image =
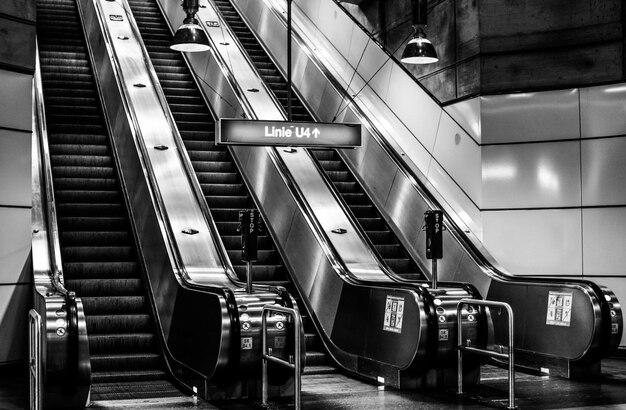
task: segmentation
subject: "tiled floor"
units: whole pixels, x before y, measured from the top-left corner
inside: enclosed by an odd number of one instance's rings
[[[384,389],[357,381],[342,375],[307,377],[303,380],[302,400],[304,409],[335,410],[357,409],[361,410],[398,409],[483,409],[487,407],[485,403],[465,398],[458,398],[452,391],[436,391],[432,390],[415,392]],[[535,376],[519,373],[516,377],[516,403],[520,409],[590,409],[594,408],[611,409],[626,409],[626,359],[611,359],[603,362],[603,377],[599,380],[591,382],[575,381],[546,376]],[[0,410],[28,409],[28,374],[24,366],[0,369]],[[199,400],[197,404],[187,403],[148,402],[131,404],[118,402],[102,403],[91,408],[125,408],[168,409],[193,408],[204,410],[218,409],[229,410],[245,410],[259,407],[252,404],[243,402],[233,402],[209,403]],[[493,398],[501,406],[506,404],[507,390],[506,371],[492,366],[483,366],[482,383],[477,393]]]

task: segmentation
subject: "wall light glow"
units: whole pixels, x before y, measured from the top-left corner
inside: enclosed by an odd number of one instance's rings
[[[544,164],[539,164],[537,171],[537,177],[539,185],[544,189],[555,193],[559,193],[560,183],[558,176],[554,173],[550,167]]]
[[[505,181],[514,179],[517,175],[517,169],[514,165],[502,163],[498,163],[494,164],[488,164],[484,165],[482,171],[482,175],[483,181]]]

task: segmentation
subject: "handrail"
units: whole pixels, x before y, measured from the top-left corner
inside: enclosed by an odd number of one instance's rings
[[[32,308],[29,312],[29,371],[30,405],[30,410],[42,410],[43,406],[42,391],[43,393],[42,378],[42,325],[41,316]]]
[[[301,376],[302,372],[301,351],[301,344],[302,322],[301,316],[297,310],[276,305],[272,306],[268,305],[263,307],[262,314],[262,405],[267,408],[268,402],[268,361],[294,370],[295,410],[301,410]],[[290,356],[289,361],[284,360],[272,355],[272,349],[267,347],[267,317],[270,312],[275,312],[284,313],[292,317],[294,321],[294,330],[295,336],[294,338],[295,348],[293,363]]]
[[[324,231],[318,219],[314,217],[314,213],[305,196],[278,152],[279,147],[267,147],[266,150],[279,170],[282,178],[301,208],[305,210],[304,214],[310,226],[314,227],[317,239],[322,244],[329,259],[338,274],[352,282],[356,279],[365,285],[385,285],[377,282],[368,282],[354,277]],[[367,246],[370,256],[377,263],[378,267],[385,275],[401,282],[402,281],[373,250],[374,246],[362,229],[353,214],[339,194],[326,174],[321,168],[320,164],[307,148],[303,148],[329,189],[332,195],[359,237]],[[210,3],[214,11],[221,20],[222,30],[227,32],[229,36],[236,44],[239,49],[246,49],[214,3]],[[260,86],[274,103],[282,118],[287,120],[287,112],[274,93],[263,79],[259,78]],[[229,81],[233,80],[233,87],[240,88],[232,73],[230,65],[226,63],[219,53],[213,51],[216,47],[211,47],[212,52]],[[255,109],[245,96],[239,98],[247,118],[258,119]],[[243,56],[251,67],[255,67],[249,54],[244,51]],[[260,39],[258,42],[273,62],[272,54],[265,47]],[[306,109],[316,122],[320,119],[305,104]],[[304,103],[305,100],[297,89],[293,95]],[[275,65],[282,74],[282,70],[279,64]],[[253,70],[258,76],[258,70]],[[240,13],[241,17],[245,20],[244,16]],[[233,2],[233,7],[238,8]]]
[[[35,107],[34,112],[36,127],[36,132],[39,138],[39,143],[41,151],[41,159],[43,178],[42,188],[45,192],[45,221],[48,234],[50,262],[51,268],[50,278],[52,287],[65,298],[68,317],[68,366],[66,370],[67,376],[64,381],[67,390],[75,389],[78,375],[79,357],[79,323],[77,306],[78,302],[75,292],[67,290],[64,285],[64,279],[62,270],[61,255],[55,197],[53,187],[52,167],[50,161],[50,156],[43,91],[38,43],[36,43],[36,62],[34,82],[34,100]]]
[[[148,151],[142,139],[136,136],[142,133],[128,97],[128,91],[121,80],[122,76],[122,71],[118,60],[110,49],[112,72],[120,88],[120,98],[131,123],[131,132],[140,150],[139,160],[142,168],[149,171],[145,173],[148,188],[151,197],[155,199],[155,212],[167,238],[166,247],[174,269],[180,282],[190,289],[221,295],[226,301],[229,319],[231,324],[238,323],[238,318],[232,308],[234,298],[232,290],[224,286],[211,286],[192,282],[183,262],[175,238],[158,186],[151,164],[144,158],[149,158]],[[99,1],[93,1],[94,6],[105,42],[110,45],[114,43],[109,32],[106,28],[104,11]],[[197,370],[175,358],[166,343],[162,347],[169,360],[193,374],[200,374]],[[92,47],[86,33],[87,45],[91,58],[93,59]],[[177,377],[176,381],[192,392],[192,386],[189,386]],[[83,7],[78,7],[81,18],[85,22]],[[102,95],[99,82],[96,80],[96,86],[100,95]],[[161,335],[164,335],[159,321],[157,321]],[[125,14],[132,16],[125,7],[123,7]],[[150,59],[145,51],[143,58]],[[236,326],[235,333],[240,328]],[[236,344],[231,341],[231,345]]]
[[[196,197],[196,200],[201,210],[208,227],[211,231],[215,240],[216,249],[219,255],[222,265],[231,279],[235,279],[236,276],[226,250],[220,238],[215,221],[209,208],[204,195],[197,179],[190,159],[179,132],[169,105],[166,99],[150,57],[148,53],[134,16],[127,2],[123,0],[122,5],[130,24],[129,24],[135,38],[140,45],[143,61],[158,100],[173,137],[176,146],[191,189]],[[108,30],[104,30],[106,36],[110,38]],[[100,4],[98,2],[99,11],[102,12]],[[112,44],[112,40],[108,43]]]
[[[448,206],[444,206],[430,191],[415,172],[407,165],[406,160],[396,151],[373,123],[369,119],[357,103],[350,104],[357,116],[380,145],[384,152],[392,158],[393,162],[397,164],[398,168],[411,184],[430,209],[439,209],[444,212],[447,229],[463,247],[467,250],[469,255],[476,261],[487,275],[498,280],[509,280],[522,282],[527,284],[538,283],[542,284],[551,282],[550,278],[524,275],[525,276],[514,275],[502,270],[484,248],[477,245],[475,241],[479,242],[478,238],[472,239],[466,230],[462,229],[451,214]],[[310,49],[307,43],[295,29],[292,33],[293,39],[298,42],[312,60],[323,72],[326,77],[337,92],[343,95],[348,93],[341,83]],[[600,302],[605,305],[604,297],[593,282],[582,280],[566,280],[559,278],[564,283],[579,286],[583,284],[589,286]],[[273,0],[266,0],[266,2],[277,17],[285,24],[285,18],[274,5]],[[348,95],[347,99],[352,100]],[[362,25],[358,25],[365,30]],[[281,72],[282,68],[278,67]],[[333,0],[337,4],[337,0]]]
[[[512,309],[509,304],[502,302],[484,300],[462,299],[458,302],[457,309],[457,341],[458,339],[457,354],[458,359],[457,368],[457,394],[463,395],[463,352],[502,359],[508,361],[508,387],[509,391],[508,398],[508,409],[515,409],[515,380],[514,357],[514,317]],[[463,328],[462,311],[464,305],[480,306],[506,309],[508,314],[508,353],[502,353],[487,349],[483,349],[470,346],[469,341],[464,345],[462,332]]]

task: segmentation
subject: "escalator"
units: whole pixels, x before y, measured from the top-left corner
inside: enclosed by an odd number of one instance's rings
[[[239,224],[237,212],[241,209],[256,208],[227,147],[215,145],[214,120],[181,54],[168,48],[173,38],[157,4],[154,0],[128,0],[129,4],[169,106],[217,228],[239,280],[246,282],[246,266],[242,259],[240,234],[237,230]],[[289,287],[286,269],[269,235],[266,233],[259,236],[257,262],[252,265],[252,273],[255,283],[277,284]],[[333,370],[328,366],[329,360],[323,349],[310,320],[301,308],[305,328],[307,349],[306,358],[307,372],[328,372]]]
[[[164,360],[138,255],[105,124],[76,5],[74,0],[37,0],[37,29],[53,182],[66,287],[82,298],[86,318],[92,374],[91,400],[108,400],[185,397],[172,383]]]
[[[347,166],[334,149],[310,149],[311,152],[326,175],[345,202],[381,258],[394,273],[407,280],[415,280],[426,279],[416,263],[409,255]],[[215,4],[245,49],[259,73],[285,109],[288,104],[287,82],[260,44],[241,18],[229,0],[214,0]],[[315,121],[298,97],[292,97],[292,121]]]

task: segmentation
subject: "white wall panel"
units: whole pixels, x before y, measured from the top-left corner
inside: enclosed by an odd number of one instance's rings
[[[351,30],[346,36],[346,30],[350,28],[353,24],[348,15],[337,8],[335,4],[331,2],[321,2],[318,24],[319,30],[325,34],[327,38],[331,41],[334,47],[344,56],[349,54],[351,38]]]
[[[471,202],[470,198],[464,193],[458,185],[454,183],[441,166],[432,160],[427,176],[429,180],[425,183],[427,188],[436,195],[436,198],[440,198],[440,202],[444,202],[448,204],[447,210],[456,214],[455,219],[458,225],[464,230],[469,229],[478,238],[482,238],[482,231],[481,216],[479,208]]]
[[[481,99],[478,97],[452,104],[444,107],[445,111],[455,119],[464,130],[468,133],[479,143],[481,143]]]
[[[32,76],[27,74],[22,74],[4,70],[0,70],[0,107],[0,126],[9,128],[13,128],[23,130],[32,130]]]
[[[586,275],[623,275],[626,282],[626,207],[621,208],[593,208],[583,209],[583,260],[584,264],[582,272]]]
[[[626,311],[626,278],[603,278],[599,277],[597,278],[584,278],[586,279],[590,279],[598,285],[605,286],[612,290],[620,303],[622,308],[622,312]],[[626,347],[626,332],[624,332],[620,343],[620,347]]]
[[[32,287],[27,285],[0,286],[0,337],[2,341],[0,344],[0,364],[3,363],[27,360],[28,336],[28,312],[31,306],[31,297]]]
[[[613,138],[607,138],[587,140],[582,140],[582,181],[583,205],[626,205],[626,137],[617,137]]]
[[[4,130],[0,129],[0,205],[27,206],[31,206],[31,133],[19,132]]]
[[[619,135],[626,134],[626,84],[617,84],[598,87],[580,88],[580,95],[581,127],[581,135],[584,138]]]
[[[0,283],[10,283],[27,282],[31,280],[28,270],[30,266],[31,232],[31,210],[28,208],[8,208],[0,206],[0,225],[1,229],[0,240]]]
[[[537,210],[495,211],[482,213],[483,231],[483,242],[497,261],[511,273],[515,274],[546,275],[580,275],[582,270],[581,219],[581,209],[564,209],[556,210]]]
[[[497,143],[579,138],[580,134],[579,127],[579,102],[577,89],[533,93],[513,94],[481,97],[482,127],[482,143]]]
[[[393,67],[386,102],[391,110],[396,114],[421,142],[427,150],[432,153],[437,130],[442,110],[415,82],[412,78],[407,75],[398,65]]]
[[[574,206],[580,206],[580,158],[579,149],[580,145],[578,141],[566,141],[547,143],[484,146],[482,150],[483,208],[569,207]]]
[[[466,133],[462,129],[451,117],[444,112],[441,119],[436,139],[434,151],[434,156],[441,165],[478,207],[481,207],[482,196],[481,191],[482,180],[481,175],[481,150],[479,145]]]

